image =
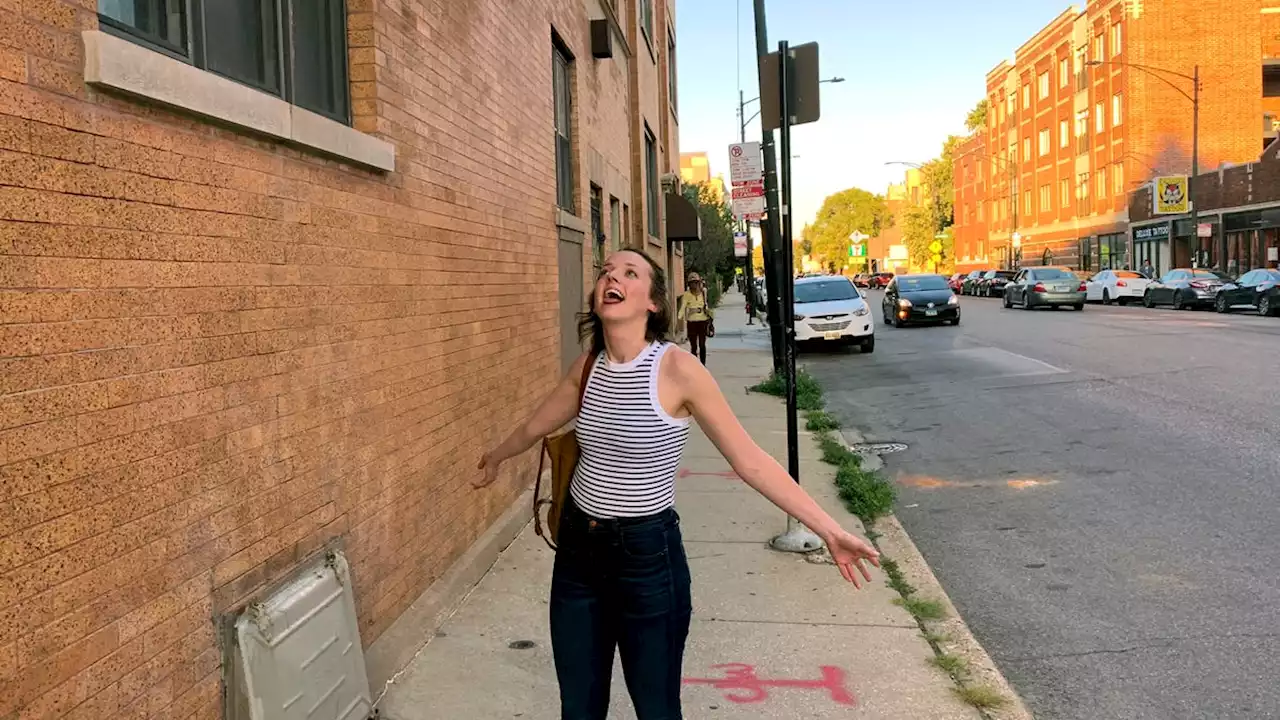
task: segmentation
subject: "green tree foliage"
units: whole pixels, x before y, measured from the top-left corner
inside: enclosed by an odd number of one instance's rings
[[[809,247],[808,253],[824,267],[842,268],[848,260],[850,237],[857,231],[874,238],[892,222],[884,197],[858,188],[852,188],[832,194],[826,198],[813,224],[806,227],[804,238]]]
[[[989,102],[985,97],[970,111],[966,117],[965,124],[966,129],[972,133],[983,127],[987,124],[989,108]]]
[[[947,239],[942,240],[944,259],[941,267],[953,266],[954,243],[950,229],[953,223],[954,203],[953,166],[954,152],[960,138],[951,136],[944,142],[941,155],[921,165],[921,177],[924,188],[922,203],[905,209],[903,226],[904,239],[914,267],[926,270],[932,269],[930,262],[932,254],[928,249],[938,234],[947,233]]]
[[[733,245],[734,220],[730,207],[717,198],[716,193],[708,183],[684,184],[681,194],[696,207],[701,221],[703,239],[699,242],[689,242],[684,245],[684,263],[686,274],[694,270],[708,280],[713,277],[732,278],[735,266],[741,262],[734,258]]]

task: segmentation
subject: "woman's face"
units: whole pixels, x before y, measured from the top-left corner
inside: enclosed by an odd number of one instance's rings
[[[624,321],[647,317],[649,313],[658,311],[651,299],[652,279],[652,268],[646,260],[633,251],[618,251],[607,257],[594,289],[594,305],[596,314],[603,320]]]

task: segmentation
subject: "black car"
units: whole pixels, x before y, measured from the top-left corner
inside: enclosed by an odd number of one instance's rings
[[[1222,286],[1215,299],[1215,309],[1221,314],[1243,306],[1254,308],[1263,316],[1270,316],[1280,313],[1280,269],[1256,269],[1246,273],[1235,281]]]
[[[985,273],[976,283],[976,294],[981,297],[1002,297],[1004,293],[1004,288],[1016,275],[1016,271],[992,270]]]
[[[1143,296],[1143,306],[1150,308],[1160,305],[1172,305],[1175,310],[1189,309],[1215,305],[1217,294],[1224,285],[1232,280],[1231,276],[1215,270],[1203,269],[1180,268],[1169,271],[1157,281],[1150,283]]]
[[[977,283],[987,271],[985,270],[973,270],[964,279],[961,284],[961,295],[974,295]]]
[[[953,325],[960,325],[960,313],[959,300],[949,286],[945,276],[931,274],[899,275],[888,284],[882,304],[884,322],[900,328],[912,322],[949,322]]]

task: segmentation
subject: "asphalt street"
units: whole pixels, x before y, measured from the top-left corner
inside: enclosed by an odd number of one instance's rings
[[[886,471],[900,484],[899,516],[972,629],[1038,718],[1137,719],[1280,718],[1280,405],[1277,394],[1280,318],[1089,305],[1083,312],[1003,310],[1000,301],[965,297],[960,327],[877,328],[876,353],[813,351],[800,360],[825,385],[832,411],[871,440],[906,442],[908,450],[885,457]],[[879,292],[868,297],[880,321]]]

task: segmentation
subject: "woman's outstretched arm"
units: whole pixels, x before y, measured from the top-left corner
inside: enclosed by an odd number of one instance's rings
[[[740,423],[711,374],[695,357],[683,352],[667,353],[671,360],[671,376],[680,388],[685,405],[699,425],[724,456],[739,477],[789,515],[797,519],[825,541],[845,579],[860,587],[859,575],[870,581],[870,574],[863,561],[879,566],[879,554],[870,544],[841,527],[800,485],[795,482],[776,460],[757,445]]]
[[[583,354],[573,364],[567,373],[529,418],[508,436],[502,443],[485,454],[479,464],[479,469],[484,470],[484,476],[476,483],[475,487],[484,487],[495,481],[501,464],[507,460],[526,451],[542,438],[562,427],[575,417],[579,409],[580,384],[584,367],[589,358],[589,354]]]

